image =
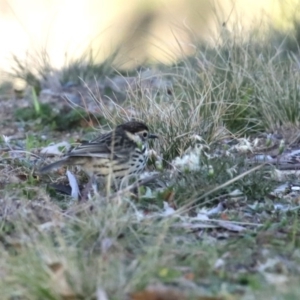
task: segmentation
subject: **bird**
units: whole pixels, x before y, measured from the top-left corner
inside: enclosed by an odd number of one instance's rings
[[[102,134],[96,138],[88,142],[84,142],[72,149],[60,160],[45,166],[40,169],[40,173],[45,173],[63,166],[75,166],[84,171],[90,178],[97,177],[107,179],[109,175],[114,181],[119,183],[125,177],[131,175],[138,175],[144,171],[148,158],[148,140],[158,138],[158,135],[149,133],[148,127],[145,123],[137,121],[130,121],[119,125],[113,130],[105,134]]]

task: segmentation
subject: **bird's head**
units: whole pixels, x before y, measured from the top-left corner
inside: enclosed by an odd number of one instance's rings
[[[137,143],[137,144],[142,143],[144,143],[148,141],[148,139],[153,139],[158,138],[158,136],[154,134],[149,133],[149,130],[146,124],[136,121],[130,121],[122,124],[117,127],[117,129],[122,129],[129,139]]]

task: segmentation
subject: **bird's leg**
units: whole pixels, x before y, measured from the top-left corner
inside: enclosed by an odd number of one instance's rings
[[[80,201],[87,201],[89,199],[89,195],[90,195],[92,191],[94,195],[95,194],[97,193],[97,188],[96,179],[95,175],[92,175],[89,179],[88,183],[85,186],[81,193],[82,197],[81,196]]]

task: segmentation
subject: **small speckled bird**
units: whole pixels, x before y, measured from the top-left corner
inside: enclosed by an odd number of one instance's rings
[[[58,168],[64,165],[73,166],[77,166],[91,177],[93,176],[106,178],[108,175],[112,175],[112,180],[121,181],[125,176],[132,175],[139,175],[144,169],[148,159],[148,140],[159,137],[154,134],[150,134],[147,125],[141,122],[131,121],[130,122],[124,123],[118,126],[111,132],[101,135],[93,140],[82,144],[68,152],[63,159],[48,165],[40,169],[40,173],[45,173],[55,168]]]

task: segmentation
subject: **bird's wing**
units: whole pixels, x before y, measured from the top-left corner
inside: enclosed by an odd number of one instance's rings
[[[75,148],[70,152],[66,155],[69,157],[79,157],[86,156],[104,158],[110,158],[112,154],[110,150],[105,144],[95,143],[84,143]]]
[[[123,138],[118,136],[113,139],[111,134],[105,134],[95,139],[90,142],[83,143],[68,153],[68,157],[80,157],[85,156],[102,158],[113,159],[117,159],[128,158],[130,149],[128,147],[124,147]]]
[[[114,135],[113,131],[105,134],[102,134],[99,136],[90,141],[89,143],[98,143],[111,144],[112,138],[113,134]]]

